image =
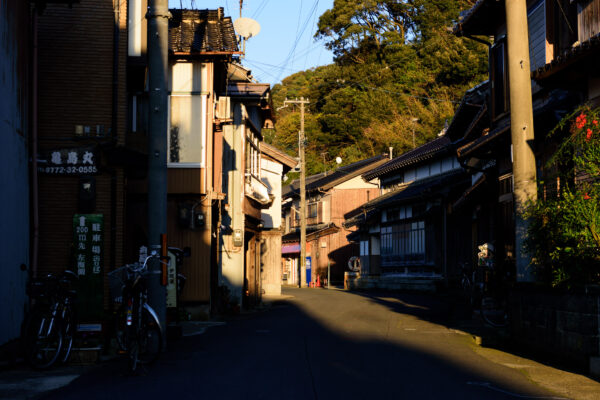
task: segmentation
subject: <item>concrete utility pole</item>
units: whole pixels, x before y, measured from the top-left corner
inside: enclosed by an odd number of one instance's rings
[[[168,8],[168,0],[150,0],[146,17],[148,21],[148,38],[149,108],[148,167],[148,233],[149,249],[157,251],[160,255],[160,235],[167,232],[167,159],[168,95],[167,91],[168,73],[168,20],[170,16]],[[149,303],[157,313],[162,326],[166,327],[166,290],[161,284],[160,279],[161,265],[155,258],[149,266],[153,273],[150,277],[148,285],[149,291]]]
[[[301,125],[299,135],[299,153],[301,170],[300,181],[300,214],[301,232],[300,239],[301,251],[298,275],[300,279],[298,287],[307,287],[306,278],[306,218],[307,214],[306,205],[306,190],[305,173],[306,169],[305,156],[304,114],[304,105],[310,103],[308,99],[302,97],[298,100],[284,100],[284,106],[288,104],[300,104],[301,120]]]
[[[530,69],[527,13],[526,0],[505,0],[506,10],[508,58],[508,68],[510,95],[511,129],[511,135],[513,155],[513,172],[515,215],[515,249],[517,276],[517,281],[533,281],[534,277],[529,267],[529,259],[524,252],[523,245],[527,232],[528,223],[522,217],[524,208],[529,200],[537,200],[536,166],[533,146],[534,134]]]

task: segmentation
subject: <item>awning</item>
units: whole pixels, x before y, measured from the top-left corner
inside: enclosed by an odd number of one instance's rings
[[[282,246],[282,254],[285,254],[300,253],[301,250],[300,245],[301,244],[295,243],[297,244],[287,244]]]

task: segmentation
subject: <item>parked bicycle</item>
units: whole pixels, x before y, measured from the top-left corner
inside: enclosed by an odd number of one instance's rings
[[[481,317],[485,323],[493,327],[505,327],[508,323],[507,300],[506,285],[495,266],[493,261],[492,248],[479,246],[480,252],[479,254],[478,265],[474,268],[465,263],[462,267],[461,287],[469,299],[472,308],[479,311]]]
[[[76,291],[73,287],[78,276],[71,271],[67,270],[61,275],[57,276],[50,274],[41,279],[32,279],[28,286],[28,294],[32,300],[33,306],[27,318],[23,332],[23,337],[26,361],[33,367],[37,369],[45,369],[50,367],[58,361],[67,362],[71,353],[76,327],[76,320],[73,305],[76,295]]]
[[[148,303],[147,277],[150,273],[147,266],[148,262],[151,258],[161,259],[154,251],[153,254],[146,258],[143,264],[137,263],[126,265],[109,272],[111,294],[117,306],[115,313],[115,335],[120,351],[128,355],[129,367],[134,373],[139,365],[150,364],[156,360],[162,350],[163,330],[156,313]]]

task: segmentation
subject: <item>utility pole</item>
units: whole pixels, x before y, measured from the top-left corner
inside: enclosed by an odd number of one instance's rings
[[[523,217],[523,212],[528,201],[537,199],[536,165],[533,147],[534,134],[530,69],[527,13],[526,0],[505,0],[507,28],[508,67],[510,98],[511,128],[511,136],[513,156],[513,170],[515,217],[515,246],[517,281],[533,281],[534,277],[529,267],[529,260],[523,249],[524,240],[527,234],[528,223]]]
[[[306,189],[305,174],[306,170],[305,153],[304,117],[304,105],[310,103],[308,99],[302,97],[298,100],[284,100],[284,107],[288,104],[299,104],[301,116],[299,138],[299,153],[301,170],[300,181],[300,221],[301,225],[300,240],[301,251],[298,275],[300,279],[298,283],[298,287],[306,287],[306,218],[307,214],[306,205]]]
[[[146,17],[148,21],[148,40],[149,102],[148,171],[148,233],[149,249],[160,254],[161,240],[161,234],[165,234],[167,229],[167,136],[168,96],[167,92],[168,72],[168,20],[170,16],[168,8],[168,0],[149,0],[149,5]],[[148,285],[150,304],[157,313],[162,326],[166,326],[166,292],[165,287],[161,285],[161,263],[156,259],[152,259],[149,268],[151,272]]]

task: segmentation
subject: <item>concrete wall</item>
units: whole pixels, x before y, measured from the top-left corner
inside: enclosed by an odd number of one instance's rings
[[[0,186],[2,190],[2,207],[0,207],[0,245],[3,261],[0,266],[2,275],[0,282],[0,345],[18,337],[27,299],[25,293],[27,274],[19,269],[21,264],[29,265],[29,200],[28,177],[28,138],[29,134],[28,119],[29,84],[28,53],[28,16],[29,4],[20,0],[9,0],[0,2]]]

